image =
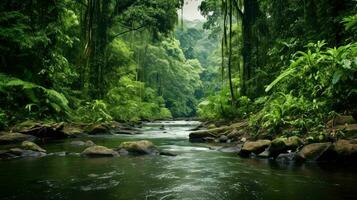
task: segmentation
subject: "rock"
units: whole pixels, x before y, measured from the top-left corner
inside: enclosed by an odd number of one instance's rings
[[[92,141],[91,140],[87,140],[84,145],[90,147],[91,146],[95,146],[95,143]]]
[[[46,153],[37,151],[29,150],[25,150],[18,148],[13,148],[9,150],[9,153],[13,155],[15,156],[13,157],[42,157],[46,155]]]
[[[46,153],[42,152],[35,151],[29,150],[23,150],[21,156],[22,157],[42,157],[47,155]]]
[[[290,150],[290,151],[294,151],[303,144],[303,140],[300,138],[296,136],[294,136],[287,138],[283,137],[277,138],[273,140],[269,148],[269,156],[274,158],[278,156],[279,154],[286,153]]]
[[[222,143],[226,143],[228,141],[228,137],[225,135],[221,135],[219,138],[219,142]]]
[[[241,149],[241,147],[239,146],[234,146],[230,147],[223,147],[217,150],[221,151],[219,152],[230,153],[238,153]]]
[[[247,126],[249,124],[246,122],[238,122],[240,123],[235,123],[228,126],[224,126],[216,128],[214,128],[206,130],[202,130],[194,131],[189,134],[189,138],[191,142],[204,142],[203,138],[208,137],[212,137],[217,138],[221,135],[223,135],[233,131],[235,129],[240,129]]]
[[[214,125],[216,124],[210,124],[208,127],[208,129],[218,128]]]
[[[341,160],[352,161],[357,161],[357,140],[348,140],[340,139],[333,145],[333,149],[336,154],[337,154],[337,158]]]
[[[160,128],[160,130],[165,130],[165,126],[163,125],[161,125]]]
[[[357,138],[357,124],[347,124],[345,125],[339,125],[334,127],[333,132],[342,131],[344,133],[344,137],[347,138],[352,139]]]
[[[177,156],[177,154],[169,151],[165,151],[161,150],[159,153],[160,155],[169,156]]]
[[[283,154],[279,154],[275,160],[278,162],[285,163],[287,163],[294,162],[296,157],[296,153],[281,153]]]
[[[16,155],[17,156],[21,156],[21,155],[23,151],[22,149],[18,148],[11,148],[9,151],[10,153]]]
[[[213,137],[207,137],[203,138],[203,141],[206,142],[211,143],[215,142],[215,138]]]
[[[69,125],[65,125],[63,129],[62,130],[62,131],[65,135],[72,136],[78,135],[83,133],[84,131],[84,130],[78,127],[73,126]]]
[[[3,135],[0,135],[0,144],[8,144],[20,142],[27,140],[33,140],[34,138],[34,137],[20,133],[7,133]]]
[[[70,142],[70,145],[77,146],[88,146],[86,147],[94,146],[95,144],[93,141],[89,140],[85,142],[83,141],[74,141]]]
[[[85,142],[81,141],[72,141],[71,140],[70,145],[77,146],[84,146],[85,144]]]
[[[243,137],[240,139],[240,143],[241,142],[245,143],[247,140],[245,137]]]
[[[264,151],[270,144],[272,142],[269,140],[259,140],[255,141],[249,141],[244,143],[242,148],[240,152],[239,151],[239,155],[243,157],[247,157],[252,153],[256,154],[257,155]]]
[[[28,135],[32,135],[39,138],[49,138],[60,139],[68,137],[68,135],[67,135],[62,131],[64,127],[64,123],[42,123],[30,121],[26,121],[16,126],[11,130]]]
[[[330,142],[325,142],[327,143],[317,143],[309,144],[303,147],[296,155],[296,159],[299,161],[321,161],[326,160],[328,156],[327,156],[330,152],[332,145]]]
[[[24,141],[24,143],[23,141],[21,145],[24,149],[29,150],[36,151],[46,153],[46,150],[42,148],[36,144],[32,142],[28,141]]]
[[[102,146],[93,146],[86,148],[81,154],[81,155],[91,157],[110,157],[119,156],[119,154],[115,151],[106,147]]]
[[[340,115],[342,116],[337,116],[333,119],[327,122],[327,126],[331,128],[337,126],[341,125],[356,124],[357,122],[353,117],[354,116],[346,116]]]
[[[119,149],[124,149],[128,151],[129,153],[140,154],[156,154],[158,153],[153,143],[147,140],[141,140],[139,141],[134,141],[124,142],[120,144]]]
[[[266,150],[265,150],[261,153],[257,155],[258,157],[263,158],[269,158],[270,156],[269,157],[269,152],[267,148]]]
[[[109,129],[105,126],[102,124],[96,124],[91,126],[90,126],[87,131],[87,133],[91,135],[102,134],[107,134],[109,133]]]

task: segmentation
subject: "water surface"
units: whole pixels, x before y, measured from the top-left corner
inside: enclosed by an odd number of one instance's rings
[[[264,199],[315,200],[319,199],[328,200],[357,199],[357,176],[356,171],[353,167],[345,166],[341,167],[309,165],[298,166],[282,164],[256,159],[243,159],[232,153],[226,153],[215,150],[206,144],[188,143],[188,130],[199,123],[192,121],[163,121],[154,123],[148,123],[142,128],[143,134],[134,136],[122,135],[106,135],[87,137],[80,140],[89,139],[100,145],[116,148],[122,141],[148,139],[163,149],[177,153],[177,157],[157,156],[123,157],[111,158],[85,158],[75,154],[64,156],[62,154],[33,159],[20,159],[0,161],[0,199],[24,199],[28,200],[55,199],[96,199],[103,200],[126,199],[130,200],[143,199],[214,200],[227,200],[232,199],[247,200]],[[64,151],[80,153],[85,147],[77,147],[69,144],[71,139],[43,145],[50,153]],[[165,130],[160,130],[161,125],[165,125]]]

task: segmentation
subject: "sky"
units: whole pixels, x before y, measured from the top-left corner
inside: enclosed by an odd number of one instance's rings
[[[183,14],[184,19],[189,20],[204,20],[204,17],[201,15],[199,10],[198,9],[199,6],[202,0],[185,0],[185,2],[183,10],[184,13]],[[181,10],[178,11],[179,15],[180,17],[181,15]]]

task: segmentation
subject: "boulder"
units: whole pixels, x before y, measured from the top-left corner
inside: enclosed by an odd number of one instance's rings
[[[239,155],[243,157],[247,157],[252,153],[256,154],[257,155],[264,151],[271,143],[271,141],[269,140],[258,140],[256,141],[251,141],[245,142],[240,152],[239,151]]]
[[[46,150],[42,148],[36,144],[32,142],[28,141],[23,141],[25,142],[22,142],[21,146],[26,150],[30,150],[40,152],[46,153]]]
[[[283,137],[277,138],[272,141],[270,146],[269,149],[269,156],[274,158],[278,156],[279,154],[286,153],[290,150],[290,151],[294,151],[303,144],[303,140],[300,138],[296,136],[294,136],[287,138]]]
[[[329,154],[331,153],[332,143],[328,142],[324,143],[317,143],[309,144],[303,147],[296,155],[296,159],[299,161],[323,161],[328,160]]]
[[[119,149],[124,149],[130,153],[137,154],[156,154],[158,153],[157,149],[153,143],[147,140],[141,140],[139,141],[134,141],[124,142],[120,144]]]
[[[208,137],[220,138],[218,137],[221,135],[225,135],[231,132],[235,129],[242,129],[242,128],[247,126],[249,124],[246,122],[238,122],[240,123],[235,123],[228,126],[223,126],[206,130],[202,130],[194,131],[189,134],[189,138],[191,142],[204,142],[203,138]]]
[[[65,135],[72,136],[78,135],[84,132],[84,130],[78,127],[73,126],[69,125],[65,125],[63,129],[62,130],[62,131]]]
[[[89,127],[88,126],[87,133],[91,135],[102,134],[106,134],[110,133],[109,130],[109,128],[102,124],[95,124],[93,125]]]
[[[58,139],[67,138],[68,136],[62,131],[64,127],[64,123],[42,123],[30,121],[26,121],[24,122],[19,124],[12,128],[12,131],[14,131],[28,135],[31,135],[40,138],[51,138]]]
[[[221,135],[218,140],[220,143],[226,143],[228,141],[228,137],[225,135]]]
[[[27,140],[33,140],[34,138],[34,137],[20,133],[5,133],[7,134],[0,135],[0,144],[8,144],[20,142]]]
[[[338,159],[349,161],[357,161],[357,140],[348,140],[340,139],[333,145],[333,149],[336,154]]]
[[[106,147],[102,146],[99,146],[95,145],[97,146],[92,146],[85,149],[81,154],[81,155],[91,157],[110,157],[119,156],[119,154],[115,151]]]
[[[25,157],[42,157],[46,155],[46,153],[37,151],[30,150],[26,150],[18,148],[12,148],[8,151],[8,155],[11,155],[7,158]]]
[[[91,140],[87,140],[84,145],[90,147],[91,146],[95,146],[95,143],[92,141]]]

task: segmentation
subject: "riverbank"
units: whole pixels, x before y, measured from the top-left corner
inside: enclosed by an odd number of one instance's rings
[[[211,122],[206,122],[199,126],[191,130],[189,137],[191,142],[216,143],[226,143],[229,147],[225,151],[235,152],[240,156],[245,158],[252,157],[264,158],[281,162],[290,162],[294,163],[311,162],[333,162],[338,163],[353,162],[357,162],[357,121],[351,116],[339,116],[328,122],[322,132],[318,134],[313,134],[307,133],[303,135],[295,135],[292,130],[283,131],[279,134],[252,134],[251,126],[246,121],[232,122],[221,122],[217,123]]]

